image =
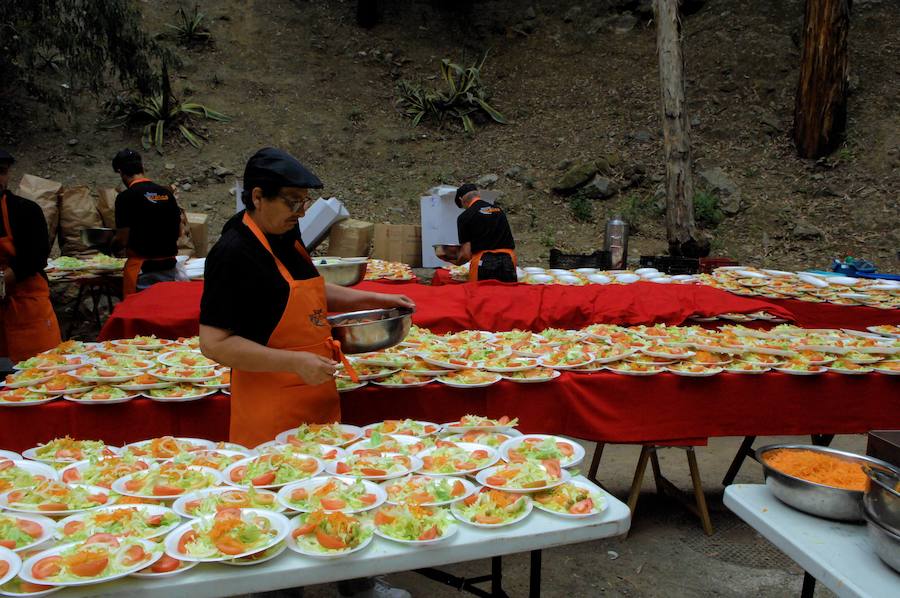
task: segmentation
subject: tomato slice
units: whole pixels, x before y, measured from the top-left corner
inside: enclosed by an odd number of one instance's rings
[[[109,559],[107,555],[86,551],[74,553],[65,559],[65,564],[68,570],[75,576],[88,578],[98,576],[105,570],[109,563]]]
[[[20,530],[33,538],[37,538],[41,535],[43,528],[39,523],[24,519],[17,519],[16,522],[17,526]]]
[[[173,496],[183,494],[185,490],[177,487],[164,484],[158,484],[153,487],[152,492],[153,496]]]
[[[395,517],[390,515],[386,512],[380,509],[375,515],[374,520],[375,525],[384,525],[392,523],[395,519]]]
[[[423,541],[428,540],[432,540],[438,537],[439,533],[437,526],[433,526],[425,531],[419,536],[418,540]]]
[[[337,474],[342,474],[350,472],[350,468],[346,463],[342,462],[338,462],[336,465],[336,469],[335,470]]]
[[[64,511],[68,510],[68,506],[64,503],[56,503],[51,502],[38,505],[38,510],[43,511]]]
[[[451,496],[459,496],[465,493],[465,485],[460,480],[456,480],[453,485],[451,491]]]
[[[569,512],[575,514],[584,514],[591,513],[594,507],[593,502],[591,498],[587,498],[576,503],[569,508]]]
[[[187,554],[186,545],[196,540],[198,536],[197,532],[193,530],[189,530],[181,536],[177,544],[178,552],[182,554]]]
[[[159,514],[157,515],[148,517],[145,521],[147,525],[152,526],[158,526],[162,524],[163,520],[163,514]]]
[[[546,459],[541,461],[549,475],[553,478],[557,479],[561,477],[561,469],[560,462],[555,459]]]
[[[43,591],[52,589],[52,586],[40,585],[25,581],[20,579],[19,584],[20,589],[23,594],[30,593],[35,593]]]
[[[346,507],[346,503],[344,500],[337,498],[324,498],[320,500],[322,508],[329,510],[338,510],[342,509]]]
[[[508,480],[504,477],[499,475],[491,475],[493,476],[488,476],[485,480],[486,483],[492,486],[502,486],[506,485]]]
[[[180,566],[181,562],[165,553],[161,559],[160,559],[150,567],[150,570],[155,573],[167,573],[175,570]]]
[[[107,544],[115,547],[119,547],[119,542],[115,535],[107,533],[95,533],[85,540],[84,545],[95,544]]]
[[[475,522],[487,525],[495,525],[499,524],[503,522],[502,518],[498,516],[493,516],[481,514],[476,514],[475,518]]]
[[[31,573],[32,577],[41,580],[58,575],[62,569],[62,557],[58,556],[50,556],[39,560],[33,565]]]
[[[294,490],[293,490],[290,497],[292,501],[301,501],[306,500],[309,496],[308,491],[304,488],[299,488]]]
[[[228,535],[223,535],[215,541],[215,545],[218,550],[224,554],[231,555],[236,555],[246,551],[246,546],[238,540]]]
[[[230,477],[233,482],[238,482],[242,481],[246,473],[246,466],[240,466],[233,469],[230,473]]]
[[[147,555],[143,548],[140,544],[134,544],[127,548],[122,559],[122,564],[127,567],[130,567],[139,563],[147,559]]]
[[[136,479],[130,479],[124,483],[124,487],[126,491],[133,492],[137,492],[143,487],[144,483],[142,480]]]
[[[74,521],[70,521],[63,526],[63,531],[64,535],[69,536],[73,535],[78,532],[85,528],[85,524],[81,521],[75,520]]]
[[[386,475],[388,473],[384,470],[375,468],[361,468],[360,470],[363,475],[368,476],[378,477]]]
[[[64,482],[71,483],[77,482],[81,480],[81,476],[79,471],[75,468],[70,468],[63,471],[62,479]]]
[[[296,528],[292,533],[292,537],[296,539],[297,537],[309,534],[313,532],[316,528],[316,523],[314,522],[310,523],[308,522]]]
[[[0,540],[0,547],[8,548],[8,549],[12,550],[16,548],[16,542],[13,540]],[[9,565],[4,561],[0,561],[0,565]],[[0,573],[0,577],[2,577],[4,573]]]
[[[365,494],[359,497],[360,502],[369,505],[376,503],[377,497],[373,494]]]
[[[562,454],[568,457],[572,456],[574,453],[574,449],[572,445],[568,443],[564,442],[556,442],[556,445]]]
[[[319,544],[328,549],[341,549],[346,548],[346,544],[339,537],[326,534],[322,529],[316,529],[316,537]]]
[[[276,478],[276,471],[270,471],[253,478],[252,477],[251,483],[255,486],[264,486],[273,484]]]

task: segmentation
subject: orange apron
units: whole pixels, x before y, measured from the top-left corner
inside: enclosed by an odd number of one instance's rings
[[[251,448],[274,438],[278,433],[303,423],[331,423],[341,420],[340,401],[334,381],[330,380],[317,385],[308,385],[297,374],[289,372],[250,372],[234,369],[232,373],[230,440]],[[273,257],[280,273],[290,288],[289,297],[281,318],[267,343],[268,347],[293,351],[305,351],[334,359],[343,359],[338,347],[331,337],[331,329],[327,321],[327,308],[324,279],[320,276],[305,280],[294,280],[285,266],[274,254],[268,241],[254,221],[245,213],[243,222]],[[305,253],[299,243],[295,246],[301,254]]]
[[[123,270],[123,295],[126,296],[137,292],[137,282],[144,262],[149,261],[159,261],[172,259],[174,256],[159,258],[145,258],[129,250],[127,253],[127,258]],[[147,178],[136,178],[129,183],[129,188],[135,184],[143,182],[152,182]]]
[[[49,286],[45,278],[38,272],[24,280],[16,282],[14,289],[0,305],[0,355],[6,355],[14,362],[21,361],[58,345],[61,341],[59,326],[49,298]],[[0,210],[6,236],[0,238],[0,268],[5,268],[8,264],[9,259],[16,255],[13,234],[9,221],[6,197],[5,192],[0,199]]]
[[[471,258],[469,262],[469,281],[474,282],[478,281],[478,272],[480,261],[483,255],[489,253],[508,254],[512,259],[514,267],[517,267],[517,257],[515,253],[512,249],[505,248],[503,249],[485,250],[475,253]],[[481,198],[476,196],[467,204],[466,208],[470,207]]]

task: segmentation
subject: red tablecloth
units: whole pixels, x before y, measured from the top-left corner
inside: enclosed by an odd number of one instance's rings
[[[444,268],[437,268],[434,273],[434,275],[431,280],[431,286],[442,286],[452,284],[461,284],[461,281],[457,281],[452,278],[450,271]]]
[[[687,378],[665,373],[650,377],[632,377],[601,373],[589,375],[567,374],[550,383],[528,385],[503,382],[484,389],[454,389],[435,382],[420,389],[394,390],[371,386],[342,395],[343,421],[360,425],[389,418],[413,418],[443,423],[471,413],[497,417],[504,415],[519,417],[521,431],[565,434],[589,440],[624,443],[693,439],[717,436],[794,435],[817,433],[863,433],[872,429],[900,428],[900,378],[876,374],[849,376],[831,373],[807,377],[773,373],[758,375],[722,374],[708,378]],[[228,433],[229,405],[227,396],[218,395],[195,402],[163,404],[140,398],[120,405],[86,406],[61,400],[35,407],[0,408],[0,448],[21,450],[64,434],[83,439],[97,438],[116,445],[166,434],[224,440]]]

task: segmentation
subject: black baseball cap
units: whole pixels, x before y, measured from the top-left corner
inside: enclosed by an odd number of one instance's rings
[[[458,187],[456,191],[455,198],[454,200],[457,206],[462,207],[461,201],[464,196],[473,191],[478,191],[478,186],[472,183],[466,183]]]
[[[15,163],[15,158],[8,152],[6,150],[0,149],[0,164],[5,164],[10,165]]]
[[[267,147],[259,150],[249,159],[244,170],[243,183],[243,189],[248,190],[265,183],[277,185],[282,187],[313,188],[322,188],[323,184],[317,176],[303,165],[295,158],[283,150],[271,147]]]
[[[142,160],[141,155],[136,151],[131,149],[125,148],[116,153],[112,161],[112,167],[114,172],[118,172],[126,165],[142,165]]]

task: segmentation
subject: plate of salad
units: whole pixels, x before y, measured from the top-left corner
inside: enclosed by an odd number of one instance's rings
[[[17,370],[36,369],[51,372],[60,372],[72,370],[88,364],[88,358],[84,355],[64,355],[49,353],[43,353],[19,362],[13,366]]]
[[[76,440],[67,436],[54,439],[45,444],[28,449],[22,453],[25,458],[52,464],[57,463],[71,463],[94,457],[103,457],[114,456],[118,454],[118,449],[108,446],[101,441],[85,440]]]
[[[370,544],[374,536],[371,522],[340,511],[330,511],[319,510],[308,513],[303,513],[292,520],[288,543],[290,549],[302,555],[319,558],[338,558],[361,550]]]
[[[571,478],[571,474],[560,466],[560,462],[552,458],[539,462],[527,461],[520,463],[511,463],[493,467],[483,470],[476,475],[476,480],[483,485],[494,489],[518,493],[528,493],[551,488],[566,482]]]
[[[280,443],[276,440],[270,441],[257,446],[255,450],[255,454],[261,454],[273,452],[281,452],[285,450],[297,455],[307,455],[315,457],[322,461],[327,461],[342,458],[346,455],[345,449],[336,446],[316,443],[312,442],[300,442],[292,438],[288,444]]]
[[[213,380],[219,376],[215,369],[209,368],[162,367],[148,371],[148,373],[163,381],[183,383],[199,383]]]
[[[705,366],[701,364],[686,362],[681,362],[664,367],[666,371],[678,375],[688,377],[707,377],[716,375],[724,371],[722,367],[710,366]]]
[[[563,468],[569,468],[577,465],[584,459],[585,449],[578,443],[558,436],[538,434],[529,434],[509,439],[500,446],[499,453],[504,460],[511,463],[516,463],[528,460],[538,462],[548,459],[557,459]]]
[[[165,436],[126,444],[123,448],[124,453],[144,458],[159,460],[168,460],[184,452],[214,449],[215,443],[205,439],[182,437]]]
[[[348,378],[336,377],[335,382],[337,389],[339,393],[348,392],[361,388],[367,385],[369,383],[366,381],[361,381],[357,383],[354,382]]]
[[[847,375],[857,375],[869,373],[874,371],[873,367],[859,364],[844,359],[840,359],[835,361],[828,366],[829,371]]]
[[[503,379],[518,383],[539,383],[551,381],[559,377],[562,372],[546,367],[536,367],[536,368],[501,374]]]
[[[354,366],[358,365],[372,366],[386,368],[405,368],[410,362],[413,357],[403,354],[395,353],[373,352],[354,355],[352,361]]]
[[[438,381],[448,386],[456,388],[477,388],[486,387],[495,384],[501,380],[500,374],[472,369],[460,369],[444,375],[437,378]]]
[[[27,487],[44,480],[56,480],[60,477],[54,468],[44,463],[21,459],[8,459],[0,456],[0,492],[18,488]]]
[[[590,517],[602,513],[607,507],[607,502],[603,494],[590,484],[577,480],[571,480],[567,482],[549,490],[536,493],[532,497],[535,507],[553,515],[570,518],[579,518]]]
[[[150,566],[137,572],[130,574],[130,577],[152,579],[156,579],[170,577],[183,573],[197,566],[200,562],[192,561],[182,561],[172,557],[167,554],[163,554],[162,557]]]
[[[477,527],[490,528],[502,527],[514,524],[526,518],[532,511],[533,507],[530,497],[524,494],[516,494],[482,487],[480,491],[452,504],[450,508],[452,513],[458,520]]]
[[[259,509],[280,512],[284,510],[283,506],[278,503],[274,492],[264,489],[250,488],[216,487],[196,491],[182,496],[175,500],[172,505],[172,509],[181,516],[192,519],[213,515],[219,511],[227,509]]]
[[[202,355],[199,351],[189,350],[177,350],[164,353],[157,357],[157,361],[163,365],[178,368],[216,368],[220,364]]]
[[[202,388],[188,383],[183,383],[171,384],[162,388],[157,388],[142,392],[143,396],[155,401],[164,402],[187,402],[201,399],[216,393],[215,390]]]
[[[63,399],[76,403],[89,404],[115,404],[127,402],[141,395],[131,392],[109,385],[99,385],[83,393],[75,395],[64,395]]]
[[[19,597],[28,597],[35,598],[39,596],[44,596],[60,590],[60,587],[35,584],[25,581],[17,575],[4,583],[0,584],[0,595],[4,596]],[[17,553],[22,560],[26,560],[31,556],[40,552],[40,549],[33,549]]]
[[[509,429],[514,428],[518,425],[518,418],[510,418],[504,415],[499,418],[495,419],[482,416],[467,414],[458,421],[441,424],[446,432],[465,433],[471,431],[496,431],[506,433]]]
[[[664,371],[663,366],[657,365],[650,365],[625,361],[612,364],[606,366],[606,369],[617,374],[635,376],[648,376],[658,374]]]
[[[125,496],[144,499],[159,500],[173,499],[193,491],[220,485],[222,481],[222,474],[213,469],[168,462],[161,464],[155,464],[149,470],[140,471],[118,479],[112,485],[112,490]]]
[[[354,454],[377,455],[388,453],[411,454],[416,455],[427,448],[424,440],[418,437],[406,435],[394,434],[385,434],[375,431],[371,437],[354,444],[347,448],[347,453]]]
[[[521,372],[533,369],[538,366],[538,360],[534,358],[525,357],[510,355],[507,355],[493,359],[485,360],[482,365],[483,369],[491,372],[500,373],[506,373]]]
[[[149,469],[151,463],[127,453],[121,456],[104,457],[80,461],[67,466],[60,472],[60,478],[67,483],[82,483],[106,488],[110,488],[116,480],[136,472]]]
[[[48,381],[54,377],[54,373],[43,370],[33,368],[20,371],[7,375],[4,380],[4,387],[8,389],[20,388],[30,386],[35,386]]]
[[[418,420],[407,419],[403,420],[386,420],[361,427],[365,438],[371,438],[375,432],[383,434],[399,435],[419,437],[426,437],[438,433],[441,429],[441,425],[431,422]]]
[[[787,374],[796,375],[817,375],[827,372],[828,368],[824,366],[812,364],[804,360],[790,359],[779,366],[772,368],[776,371]]]
[[[154,389],[165,388],[173,385],[169,382],[163,381],[149,373],[143,372],[131,379],[124,382],[113,384],[118,388],[128,391],[142,391]]]
[[[119,339],[110,341],[113,345],[131,347],[144,350],[157,350],[175,344],[175,341],[168,339],[158,338],[154,335],[138,335],[128,339]]]
[[[85,513],[72,515],[59,521],[56,526],[57,537],[64,542],[78,542],[83,541],[96,534],[107,534],[120,538],[130,538],[151,539],[163,536],[182,523],[181,517],[171,509],[163,506],[148,505],[114,505]]]
[[[695,352],[683,347],[658,344],[651,344],[651,345],[641,348],[640,352],[648,356],[666,359],[686,359],[694,356]]]
[[[28,550],[52,538],[57,524],[47,517],[36,515],[25,515],[0,513],[0,547],[6,548],[15,552],[20,552]]]
[[[876,365],[873,369],[877,372],[882,374],[891,375],[900,375],[900,361],[885,361]]]
[[[771,367],[758,363],[739,360],[731,363],[723,368],[726,372],[741,374],[761,374],[770,371]]]
[[[49,586],[79,586],[90,585],[123,577],[147,567],[152,564],[162,556],[162,547],[150,541],[133,538],[119,540],[115,537],[99,534],[83,542],[68,543],[44,550],[30,557],[23,564],[19,575],[24,581]]]
[[[426,545],[441,542],[453,536],[458,530],[458,525],[450,513],[445,508],[437,507],[427,507],[413,504],[391,505],[386,504],[379,508],[374,515],[375,533],[383,538],[401,543],[415,545]]]
[[[335,422],[330,424],[303,424],[296,428],[280,433],[276,438],[277,442],[288,443],[292,437],[301,442],[312,442],[329,445],[344,446],[361,438],[363,434],[360,427]]]
[[[4,389],[0,390],[0,406],[11,407],[30,406],[44,404],[57,399],[59,396],[50,396],[36,392],[26,387],[12,389]]]
[[[30,390],[42,394],[54,396],[60,396],[66,394],[78,393],[85,392],[91,388],[94,384],[83,382],[67,373],[63,373],[54,376],[40,383],[29,386]]]
[[[223,476],[226,483],[233,486],[264,488],[278,488],[293,482],[307,479],[318,475],[323,469],[323,464],[317,458],[307,455],[293,453],[290,449],[286,448],[276,452],[271,452],[243,459],[231,465],[224,470]]]
[[[616,345],[606,346],[596,345],[591,350],[595,357],[593,362],[599,364],[615,362],[624,359],[633,355],[637,352],[637,348],[633,348],[625,345]]]
[[[424,386],[432,382],[434,378],[427,376],[422,376],[406,372],[400,371],[378,380],[373,380],[372,384],[384,387],[393,388],[412,388]]]
[[[21,454],[12,451],[0,449],[0,460],[6,459],[11,460],[22,460],[23,458]]]
[[[249,456],[244,452],[235,451],[224,449],[212,449],[182,453],[172,459],[172,462],[177,463],[194,466],[206,467],[222,471],[232,464]]]
[[[179,560],[206,562],[219,562],[247,556],[264,551],[278,544],[286,538],[290,525],[289,521],[283,514],[261,509],[224,509],[212,515],[198,518],[183,524],[165,538],[165,550],[168,555]]]
[[[275,558],[284,552],[287,548],[287,539],[263,551],[246,556],[220,562],[221,564],[231,566],[248,566],[255,565],[266,562]]]
[[[316,478],[287,485],[278,491],[278,502],[287,509],[300,512],[329,511],[341,511],[349,514],[362,512],[378,507],[386,501],[387,493],[383,488],[367,480],[331,476],[333,477]]]
[[[358,381],[369,381],[387,377],[399,371],[399,368],[393,367],[358,365],[354,365],[354,369],[357,375]],[[338,378],[350,379],[349,373],[344,371],[343,366],[338,366]]]
[[[143,354],[128,355],[106,355],[93,358],[90,362],[98,368],[103,368],[120,371],[146,371],[158,364],[150,357]]]
[[[472,474],[496,463],[500,457],[496,450],[485,445],[465,443],[457,443],[445,440],[437,440],[434,448],[423,451],[418,456],[422,462],[422,466],[418,471],[424,474],[436,476],[447,475],[465,475]]]
[[[437,376],[449,373],[451,369],[440,368],[434,366],[418,356],[413,356],[407,364],[402,370],[404,372],[424,376]]]
[[[446,436],[445,439],[453,442],[466,442],[484,445],[494,448],[497,448],[512,437],[523,435],[515,429],[507,429],[502,432],[498,432],[487,430],[471,430],[464,433],[457,433]]]
[[[20,556],[6,547],[0,546],[0,584],[3,584],[14,578],[20,571],[22,563]]]
[[[394,453],[387,453],[379,455],[357,454],[351,455],[345,459],[327,463],[326,471],[333,475],[356,477],[374,480],[385,480],[403,476],[418,470],[422,465],[422,461],[416,457]]]
[[[470,481],[462,477],[417,475],[410,475],[384,482],[380,485],[386,490],[387,502],[391,504],[416,504],[422,506],[445,506],[467,497],[476,492],[478,487]]]
[[[216,375],[214,378],[195,384],[201,388],[218,389],[226,389],[230,387],[231,383],[231,371],[227,369],[223,370],[216,370]]]
[[[540,357],[539,362],[542,366],[562,370],[566,370],[584,366],[590,364],[596,357],[591,353],[585,345],[564,345]]]
[[[11,490],[0,495],[0,506],[11,511],[52,516],[65,516],[102,507],[110,502],[109,490],[95,486],[76,484],[67,484],[54,480],[44,480],[37,483],[33,486]]]
[[[472,369],[478,366],[476,362],[458,357],[455,352],[428,351],[419,354],[419,357],[430,365],[443,370],[455,371],[456,370]]]

